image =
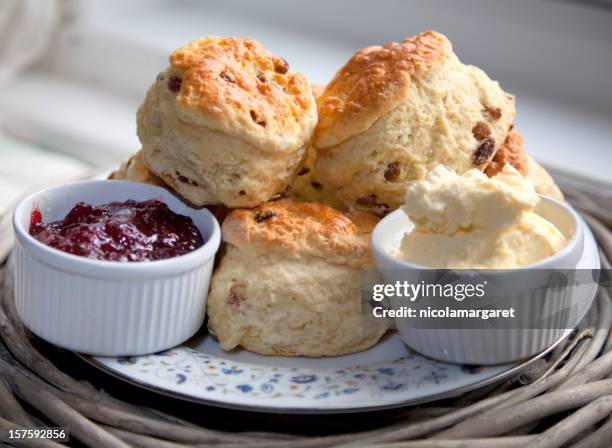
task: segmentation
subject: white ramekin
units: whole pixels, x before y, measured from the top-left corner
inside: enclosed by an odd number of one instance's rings
[[[453,271],[453,281],[461,280],[462,275],[466,283],[473,281],[475,273],[479,279],[496,286],[496,299],[510,297],[529,307],[523,315],[534,316],[552,316],[547,325],[540,328],[531,328],[527,325],[510,328],[450,328],[418,328],[418,323],[407,318],[396,318],[395,322],[405,343],[419,353],[438,360],[464,364],[496,364],[514,361],[537,354],[552,344],[578,323],[583,314],[583,303],[575,303],[571,284],[577,280],[570,279],[568,288],[553,288],[543,287],[550,278],[551,270],[562,270],[573,275],[583,252],[584,238],[584,223],[569,205],[541,195],[541,201],[536,212],[554,224],[568,240],[568,244],[556,254],[535,264],[515,269],[497,270]],[[392,255],[398,249],[404,234],[413,227],[407,215],[401,209],[393,212],[380,221],[372,235],[372,248],[376,266],[387,285],[406,281],[413,284],[437,282],[441,271],[405,262]],[[404,298],[390,297],[390,307],[396,309],[409,305]],[[572,308],[580,308],[580,312],[568,313]]]
[[[74,351],[101,356],[138,355],[150,353],[170,348],[187,340],[201,327],[205,316],[205,305],[216,252],[220,244],[220,230],[218,222],[208,210],[191,208],[165,189],[150,185],[125,181],[92,180],[61,185],[31,195],[18,205],[13,216],[16,243],[14,252],[15,274],[15,297],[17,310],[25,325],[36,335],[56,345]],[[150,262],[134,262],[126,263],[94,260],[69,254],[44,245],[28,234],[32,209],[37,206],[46,222],[62,219],[75,204],[80,201],[96,205],[129,199],[138,200],[158,199],[166,203],[171,210],[191,218],[202,234],[206,244],[192,252],[175,258]]]

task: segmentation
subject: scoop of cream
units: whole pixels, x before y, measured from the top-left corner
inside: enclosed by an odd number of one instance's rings
[[[540,200],[531,184],[517,171],[507,163],[503,170],[491,179],[475,168],[460,175],[440,165],[430,172],[425,179],[413,182],[408,188],[403,209],[416,227],[404,236],[399,255],[402,259],[419,265],[438,268],[475,268],[498,269],[514,268],[534,263],[554,254],[566,245],[566,239],[554,225],[534,212]]]

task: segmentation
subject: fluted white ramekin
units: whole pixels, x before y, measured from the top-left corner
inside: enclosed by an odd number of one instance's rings
[[[417,352],[435,359],[453,363],[486,365],[510,362],[537,354],[551,345],[577,324],[584,312],[569,312],[583,307],[573,293],[573,288],[580,280],[573,278],[566,279],[566,287],[550,287],[550,275],[556,271],[570,276],[582,273],[575,270],[583,252],[584,238],[584,223],[570,205],[542,196],[536,212],[554,224],[568,240],[567,245],[555,255],[532,265],[515,269],[493,270],[455,270],[450,278],[454,282],[473,283],[476,275],[478,280],[495,286],[492,302],[507,300],[509,305],[520,304],[523,322],[517,321],[505,328],[476,328],[466,323],[465,328],[445,328],[442,320],[435,328],[419,327],[419,321],[408,318],[395,318],[396,325],[405,343]],[[399,247],[403,235],[413,227],[407,215],[401,210],[396,210],[379,222],[372,235],[372,249],[376,265],[386,284],[406,281],[413,284],[426,283],[439,283],[441,271],[409,263],[397,258],[394,253]],[[409,304],[404,298],[390,297],[391,308],[398,309]],[[535,326],[528,320],[530,316],[547,317],[546,325]],[[492,298],[485,295],[487,301]]]
[[[100,356],[141,355],[170,348],[187,340],[201,327],[205,316],[205,306],[215,255],[220,244],[220,229],[217,220],[208,210],[191,208],[165,189],[156,186],[125,181],[92,180],[72,183],[51,188],[29,196],[18,205],[12,218],[16,237],[14,254],[15,272],[15,296],[17,311],[26,326],[36,335],[54,344],[70,350]],[[40,210],[45,222],[62,219],[78,201],[96,205],[130,199],[141,201],[151,199],[162,200],[175,213],[189,216],[202,234],[205,244],[196,250],[182,256],[151,262],[117,262],[94,260],[69,254],[47,246],[29,235],[31,213],[34,207]]]

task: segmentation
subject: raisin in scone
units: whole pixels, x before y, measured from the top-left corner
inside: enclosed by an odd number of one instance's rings
[[[438,163],[459,173],[475,167],[483,171],[506,138],[515,115],[514,97],[504,92],[498,82],[492,80],[479,68],[459,62],[447,37],[429,30],[399,43],[389,43],[383,46],[373,46],[358,50],[327,85],[318,102],[319,121],[315,131],[314,144],[318,152],[317,167],[324,183],[335,189],[339,198],[350,210],[365,210],[383,214],[402,205],[408,182],[422,178]]]
[[[361,297],[361,286],[368,269],[373,267],[368,237],[378,220],[372,215],[364,213],[345,215],[335,209],[314,203],[297,203],[287,199],[266,203],[254,209],[232,211],[221,228],[227,251],[213,276],[207,306],[209,329],[218,339],[223,349],[230,350],[239,346],[260,354],[294,356],[334,356],[366,349],[376,343],[389,327],[389,321],[372,317],[369,302]]]
[[[303,160],[317,120],[316,106],[311,88],[304,75],[290,71],[288,63],[283,59],[273,55],[255,40],[209,36],[190,43],[170,54],[170,66],[157,76],[137,114],[137,129],[146,162],[153,173],[161,178],[182,196],[195,205],[221,203],[231,208],[255,206],[281,193],[287,193]]]

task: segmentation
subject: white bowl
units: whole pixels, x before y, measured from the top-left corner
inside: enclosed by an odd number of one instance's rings
[[[469,283],[482,282],[495,287],[485,292],[486,304],[507,302],[509,306],[520,304],[522,319],[532,316],[545,316],[549,318],[546,325],[537,328],[527,321],[517,321],[505,328],[480,328],[466,324],[464,328],[445,328],[443,322],[434,328],[419,324],[418,319],[396,318],[395,321],[404,341],[409,347],[422,354],[442,361],[466,364],[496,364],[509,362],[535,355],[552,344],[577,324],[577,313],[571,313],[572,307],[579,308],[582,304],[576,304],[572,287],[580,281],[571,277],[576,275],[576,267],[583,253],[584,237],[584,223],[569,205],[541,195],[541,201],[536,212],[554,224],[568,240],[567,245],[556,254],[535,264],[514,269],[494,270],[453,270],[448,281]],[[414,227],[407,216],[401,209],[393,212],[380,221],[372,235],[372,248],[376,266],[387,284],[406,281],[413,284],[446,282],[442,273],[449,271],[420,266],[400,260],[392,254],[398,250],[403,235]],[[565,287],[550,288],[551,275],[556,271],[565,273],[567,282]],[[408,305],[405,298],[390,297],[391,308],[396,309]]]
[[[125,181],[92,180],[67,184],[44,190],[28,197],[17,206],[13,216],[13,225],[16,237],[14,256],[15,266],[15,297],[17,310],[25,325],[36,335],[56,345],[74,351],[101,356],[140,355],[168,349],[189,339],[202,325],[205,315],[205,306],[215,255],[220,243],[220,227],[214,216],[207,209],[193,209],[163,188],[145,184]],[[41,211],[45,222],[62,219],[78,201],[96,205],[129,199],[140,201],[151,199],[161,199],[173,212],[191,217],[206,242],[202,247],[179,257],[149,262],[119,262],[95,260],[66,253],[45,245],[29,235],[31,212],[35,206]]]

